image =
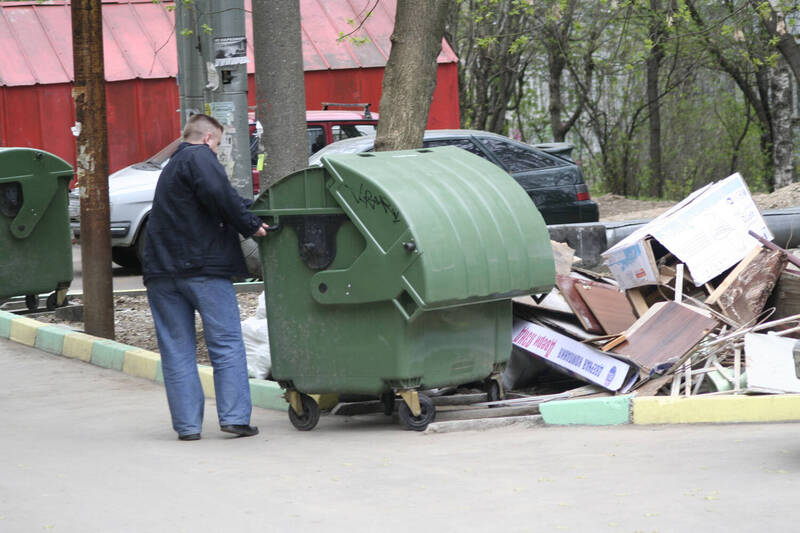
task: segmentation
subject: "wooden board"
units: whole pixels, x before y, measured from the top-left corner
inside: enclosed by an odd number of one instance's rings
[[[623,332],[636,321],[636,317],[626,296],[618,290],[605,284],[589,281],[581,281],[574,284],[577,292],[582,298],[603,329],[606,334],[614,335]]]
[[[708,305],[715,305],[718,299],[739,277],[742,272],[760,255],[764,248],[760,246],[756,246],[751,251],[744,259],[738,263],[723,281],[709,296],[705,302]]]
[[[740,324],[747,323],[761,312],[787,262],[786,255],[781,252],[762,248],[758,254],[741,270],[737,266],[710,297],[716,296],[716,302],[723,314]],[[735,280],[730,278],[736,273]]]
[[[582,325],[589,333],[602,334],[604,330],[582,298],[575,288],[575,284],[582,281],[568,276],[556,275],[556,283],[562,295]]]
[[[688,352],[702,340],[710,330],[717,326],[717,320],[694,310],[689,306],[671,301],[652,306],[648,313],[633,324],[626,333],[626,342],[614,348],[612,352],[627,356],[647,372],[661,364],[678,359]]]

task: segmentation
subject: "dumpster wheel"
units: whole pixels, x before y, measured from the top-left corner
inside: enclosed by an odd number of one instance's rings
[[[320,412],[317,402],[312,398],[309,395],[295,391],[290,391],[289,394],[293,394],[297,396],[302,406],[302,415],[297,413],[295,409],[292,405],[291,396],[290,399],[290,405],[288,409],[289,418],[294,427],[301,431],[309,431],[316,427],[319,420]]]
[[[502,385],[502,381],[500,377],[495,375],[487,379],[484,384],[484,389],[487,394],[487,402],[493,402],[502,400],[506,397]]]
[[[46,307],[48,311],[52,311],[58,307],[64,307],[68,302],[68,297],[66,293],[66,289],[54,292],[49,295],[46,301]],[[59,299],[61,300],[59,303]]]
[[[25,296],[25,300],[26,306],[28,310],[33,311],[37,310],[39,306],[39,296],[36,294],[30,294]]]
[[[400,419],[407,428],[416,431],[424,431],[427,427],[435,418],[435,407],[433,402],[429,397],[422,394],[418,394],[420,413],[418,416],[414,416],[406,400],[400,404],[398,412]]]
[[[395,401],[395,394],[392,391],[384,392],[380,397],[380,400],[383,405],[383,414],[387,416],[392,416],[394,411]]]

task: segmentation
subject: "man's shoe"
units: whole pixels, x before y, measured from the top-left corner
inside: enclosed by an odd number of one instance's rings
[[[195,434],[190,434],[180,435],[179,434],[178,439],[182,441],[189,441],[200,440],[201,438],[201,434],[197,433]]]
[[[226,425],[219,428],[224,432],[235,434],[241,437],[245,437],[257,435],[260,432],[256,426],[244,425]]]

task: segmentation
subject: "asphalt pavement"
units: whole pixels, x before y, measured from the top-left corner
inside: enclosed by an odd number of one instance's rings
[[[261,428],[260,436],[238,439],[219,432],[212,399],[208,401],[202,441],[179,442],[170,427],[163,387],[155,383],[0,339],[0,531],[5,533],[54,532],[119,532],[380,531],[686,532],[795,532],[800,518],[800,423],[723,425],[505,428],[479,432],[424,434],[401,430],[396,422],[381,415],[346,418],[325,415],[314,432],[295,431],[284,412],[254,409],[252,422]]]
[[[112,263],[113,291],[140,289],[144,289],[141,273],[133,270],[121,267],[115,263]],[[73,267],[74,277],[70,287],[70,293],[79,293],[83,292],[82,277],[81,250],[80,244],[72,245]]]

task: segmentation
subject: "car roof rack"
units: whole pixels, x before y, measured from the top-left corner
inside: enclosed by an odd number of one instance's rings
[[[368,103],[343,103],[325,102],[321,103],[323,110],[328,110],[331,106],[335,107],[358,108],[363,108],[363,119],[371,119],[370,104]]]

